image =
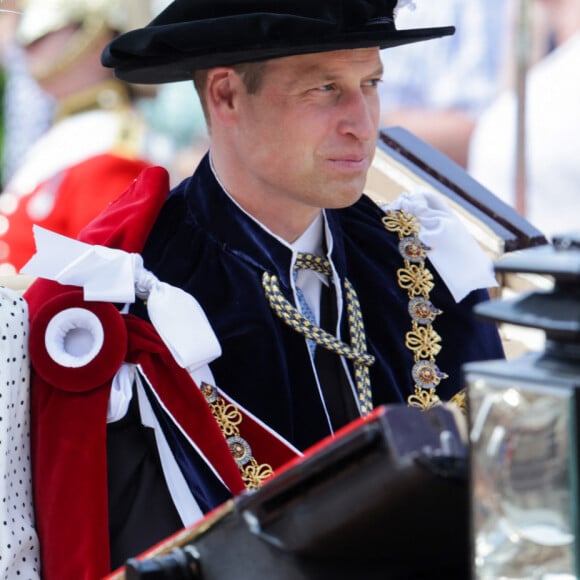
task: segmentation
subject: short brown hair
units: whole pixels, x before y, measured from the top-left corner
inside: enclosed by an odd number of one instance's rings
[[[233,70],[241,77],[248,94],[257,94],[261,88],[266,68],[267,60],[253,63],[243,63],[232,66]],[[209,127],[209,117],[207,109],[207,104],[204,96],[208,73],[209,69],[203,69],[195,72],[193,80],[195,88],[199,96],[206,121]]]

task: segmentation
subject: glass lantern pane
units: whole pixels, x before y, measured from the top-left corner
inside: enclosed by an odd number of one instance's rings
[[[565,580],[575,578],[576,478],[576,439],[574,390],[535,384],[520,384],[516,381],[494,377],[469,376],[472,518],[474,561],[474,577],[478,580],[521,579]]]

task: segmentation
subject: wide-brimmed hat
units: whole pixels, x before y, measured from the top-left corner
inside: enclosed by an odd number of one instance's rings
[[[116,76],[129,82],[140,83],[161,83],[191,80],[196,70],[295,55],[375,46],[385,48],[453,34],[454,26],[444,27],[396,30],[394,17],[398,2],[394,0],[175,0],[144,28],[130,31],[113,40],[102,53],[103,66],[114,68]]]

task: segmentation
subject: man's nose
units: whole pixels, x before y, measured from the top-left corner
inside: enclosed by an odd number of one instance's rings
[[[339,122],[339,131],[344,134],[351,134],[361,141],[367,141],[376,139],[378,129],[379,117],[379,107],[378,96],[374,95],[373,96],[365,95],[361,90],[344,96],[341,103],[341,118]]]

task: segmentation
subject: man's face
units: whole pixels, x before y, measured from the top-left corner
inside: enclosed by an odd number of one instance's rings
[[[238,183],[244,184],[248,195],[291,218],[295,215],[313,216],[322,208],[338,208],[351,205],[360,197],[374,153],[378,133],[379,103],[377,87],[382,75],[382,67],[378,48],[337,51],[273,59],[267,63],[262,85],[256,94],[242,93],[238,102],[240,112],[235,133],[236,153],[241,164]],[[253,214],[254,207],[245,207]]]
[[[36,77],[42,77],[45,70],[51,70],[55,62],[61,61],[63,56],[70,48],[71,41],[77,32],[78,26],[71,24],[60,29],[48,33],[25,47],[28,68],[32,75]]]

